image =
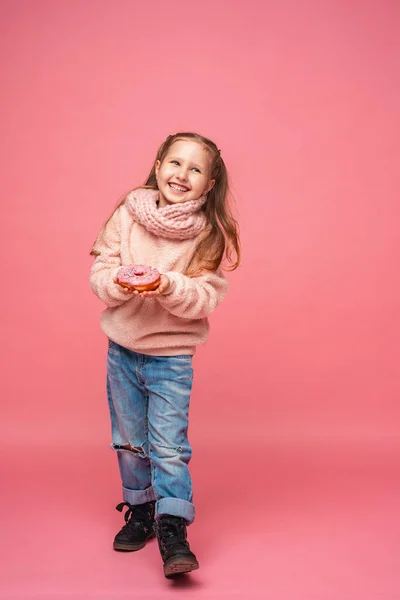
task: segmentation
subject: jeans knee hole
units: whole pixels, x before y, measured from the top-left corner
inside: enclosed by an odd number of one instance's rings
[[[144,448],[140,446],[134,446],[130,444],[120,445],[122,444],[113,444],[113,449],[118,450],[125,450],[134,454],[137,454],[142,457],[146,457],[146,454]]]

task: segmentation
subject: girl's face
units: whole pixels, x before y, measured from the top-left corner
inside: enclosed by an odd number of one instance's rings
[[[211,190],[216,181],[210,179],[210,155],[207,149],[201,144],[195,141],[189,140],[178,140],[172,144],[162,162],[156,161],[155,168],[160,195],[159,206],[160,208],[168,205],[186,202],[192,200],[196,200]]]

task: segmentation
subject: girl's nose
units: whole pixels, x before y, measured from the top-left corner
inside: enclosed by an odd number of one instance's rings
[[[187,180],[187,175],[186,170],[182,168],[177,175],[180,180],[185,181]]]

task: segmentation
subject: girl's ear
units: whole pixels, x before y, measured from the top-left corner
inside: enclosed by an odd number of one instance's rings
[[[160,160],[156,160],[155,165],[155,173],[157,176],[159,171],[160,165],[161,165]]]
[[[209,193],[214,186],[215,184],[215,180],[213,179],[214,180],[210,180],[205,192],[205,193]]]

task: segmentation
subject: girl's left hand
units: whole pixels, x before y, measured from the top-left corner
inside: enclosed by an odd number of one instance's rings
[[[148,291],[140,292],[140,296],[143,297],[150,297],[157,296],[162,294],[167,290],[170,285],[170,281],[167,275],[161,274],[160,277],[160,284],[157,289],[150,291]]]

